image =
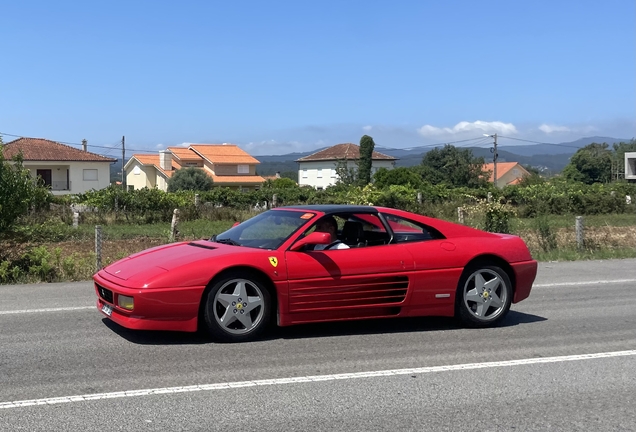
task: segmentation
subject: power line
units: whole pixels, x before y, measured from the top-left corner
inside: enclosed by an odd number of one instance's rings
[[[536,144],[549,145],[563,147],[576,148],[580,148],[580,146],[575,146],[563,144],[550,143],[546,142],[542,142],[524,139],[509,137],[499,135],[498,137],[513,140],[531,143]]]
[[[394,148],[390,147],[380,146],[380,148],[390,150],[404,150],[408,151],[423,148],[428,148],[442,146],[447,145],[451,145],[473,141],[482,139],[482,137],[475,137],[475,138],[453,141],[448,141],[425,145],[403,148]]]

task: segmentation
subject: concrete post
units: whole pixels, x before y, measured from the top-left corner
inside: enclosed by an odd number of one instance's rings
[[[583,217],[581,216],[576,216],[575,226],[576,236],[577,248],[579,249],[583,249],[584,245],[584,228]]]
[[[174,209],[171,225],[170,240],[171,242],[175,241],[177,236],[178,236],[178,231],[179,213],[179,209]]]

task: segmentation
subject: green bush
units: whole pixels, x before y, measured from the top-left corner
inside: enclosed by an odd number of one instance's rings
[[[167,192],[188,191],[207,191],[213,188],[213,180],[205,171],[199,168],[190,167],[188,168],[183,168],[176,170],[168,181],[167,188]]]

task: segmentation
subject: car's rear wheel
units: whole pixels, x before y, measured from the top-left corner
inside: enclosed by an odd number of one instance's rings
[[[510,309],[512,297],[512,285],[506,272],[497,266],[484,264],[469,267],[464,272],[459,282],[456,305],[458,318],[467,327],[483,327],[494,326],[504,318]]]
[[[271,296],[265,284],[255,277],[237,273],[230,273],[215,282],[206,295],[204,309],[204,318],[208,332],[216,340],[226,342],[241,342],[253,340],[260,336],[269,324],[271,315]]]

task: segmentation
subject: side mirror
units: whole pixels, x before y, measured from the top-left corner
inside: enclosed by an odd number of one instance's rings
[[[321,232],[314,232],[295,242],[290,249],[293,251],[297,251],[301,250],[304,246],[309,245],[323,244],[326,245],[331,243],[331,236],[329,233]]]

